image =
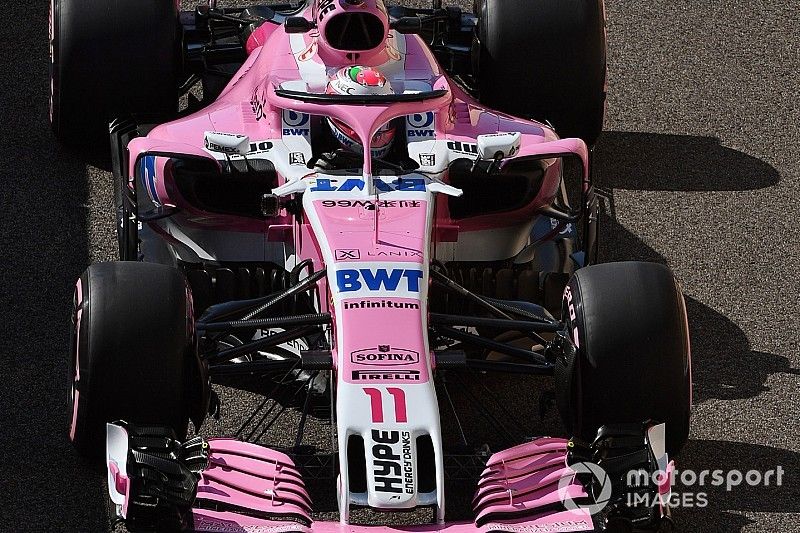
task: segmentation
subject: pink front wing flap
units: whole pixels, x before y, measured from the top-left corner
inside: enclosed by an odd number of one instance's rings
[[[223,518],[208,515],[206,509],[239,510],[245,515],[265,516],[296,520],[305,524],[310,524],[311,501],[298,472],[290,458],[282,453],[249,443],[245,443],[230,439],[210,439],[209,466],[201,475],[197,488],[196,506],[201,508],[195,514],[201,523],[210,523]],[[199,531],[235,531],[228,529],[212,529],[208,527]]]
[[[583,509],[565,510],[561,504],[564,498],[582,498],[586,496],[584,489],[574,479],[573,472],[566,464],[564,451],[541,451],[551,447],[557,439],[541,439],[513,448],[513,456],[529,458],[514,465],[521,468],[513,469],[501,461],[500,468],[490,468],[485,472],[475,499],[476,522],[405,526],[361,526],[330,522],[313,522],[310,515],[311,502],[298,472],[290,458],[284,454],[253,444],[227,439],[211,439],[210,444],[210,467],[201,474],[197,500],[188,529],[196,532],[325,533],[486,533],[501,531],[511,533],[531,533],[595,531],[591,515]],[[509,482],[505,476],[513,471],[518,474],[521,469],[528,473]],[[569,480],[565,487],[559,489],[559,479]],[[509,457],[507,453],[501,452],[494,456]],[[404,392],[400,389],[393,389],[398,395]],[[223,506],[213,510],[213,505]]]

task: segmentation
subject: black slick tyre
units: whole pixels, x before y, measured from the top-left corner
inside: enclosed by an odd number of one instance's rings
[[[140,114],[168,117],[176,112],[181,64],[178,15],[175,0],[50,0],[50,119],[52,130],[58,140],[69,146],[82,147],[102,140],[108,133],[108,123],[113,117]]]
[[[70,348],[69,387],[69,437],[76,449],[84,456],[95,457],[102,455],[105,445],[105,423],[120,419],[136,424],[170,426],[180,438],[186,435],[189,418],[197,411],[192,388],[197,384],[198,362],[194,346],[193,315],[189,290],[183,275],[174,268],[154,264],[130,262],[110,262],[91,265],[76,283],[74,325]]]
[[[556,373],[558,403],[562,418],[568,431],[591,442],[602,425],[651,421],[666,424],[667,451],[676,455],[688,439],[691,404],[691,360],[685,303],[678,284],[669,269],[661,265],[649,263],[625,262],[595,265],[579,270],[571,279],[565,291],[563,312],[568,334],[576,348],[572,360],[558,360]]]
[[[561,137],[580,137],[591,146],[596,142],[602,130],[605,111],[606,81],[606,38],[603,0],[478,0],[474,3],[479,20],[474,58],[481,102],[492,108],[514,115],[550,122]]]

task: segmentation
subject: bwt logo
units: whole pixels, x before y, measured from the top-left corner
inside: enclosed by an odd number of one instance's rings
[[[283,136],[307,136],[310,132],[309,128],[307,127],[311,117],[307,114],[300,113],[290,110],[283,110]]]
[[[435,116],[433,112],[429,112],[425,113],[415,114],[407,116],[407,122],[409,126],[407,133],[408,138],[434,138],[435,134],[433,127]]]
[[[311,192],[348,192],[356,190],[363,190],[366,182],[362,179],[352,178],[342,181],[337,179],[323,178],[319,178],[315,180],[315,185],[311,188]],[[376,189],[381,192],[405,191],[410,192],[426,192],[426,183],[425,179],[419,178],[399,178],[389,183],[379,179],[373,179],[373,183]]]
[[[428,112],[423,114],[421,113],[410,115],[407,118],[408,123],[411,127],[416,128],[427,128],[431,127],[434,121],[435,117],[433,112]]]
[[[395,292],[399,290],[414,293],[420,293],[420,282],[423,277],[422,269],[366,269],[345,269],[337,271],[336,276],[337,287],[340,292],[355,292],[365,290],[372,292],[382,291]]]
[[[307,125],[311,117],[308,114],[300,113],[290,110],[285,110],[283,113],[283,121],[287,127],[303,127]]]

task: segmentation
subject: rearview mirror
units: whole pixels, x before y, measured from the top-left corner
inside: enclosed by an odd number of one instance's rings
[[[222,153],[230,155],[235,154],[246,156],[249,152],[250,148],[250,141],[248,136],[244,135],[227,133],[213,132],[205,132],[205,148],[210,151],[215,152]]]
[[[301,16],[294,16],[285,18],[284,27],[286,34],[300,34],[307,33],[312,30],[315,26],[313,22],[308,20]]]
[[[481,160],[493,160],[503,159],[515,156],[519,151],[521,143],[521,133],[516,132],[514,133],[503,133],[479,135],[477,139],[478,152]]]
[[[391,29],[395,30],[402,34],[418,34],[422,32],[422,20],[418,17],[403,17],[391,23]]]

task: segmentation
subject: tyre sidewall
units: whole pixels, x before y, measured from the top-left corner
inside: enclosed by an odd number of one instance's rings
[[[476,56],[478,81],[481,91],[481,101],[491,107],[510,114],[552,123],[561,137],[582,137],[590,146],[595,143],[603,127],[606,93],[606,39],[603,0],[478,0],[477,5],[479,51]]]
[[[687,440],[691,405],[691,364],[686,310],[680,288],[671,273],[661,265],[642,263],[618,263],[586,267],[571,279],[565,292],[564,310],[568,333],[577,347],[572,383],[568,385],[572,413],[562,413],[566,425],[584,439],[592,440],[600,426],[611,423],[636,423],[650,420],[667,423],[668,451],[676,454]]]
[[[181,68],[178,12],[172,0],[113,0],[54,0],[54,60],[51,66],[51,79],[54,86],[52,129],[59,140],[70,146],[81,146],[100,141],[108,132],[108,123],[111,118],[136,114],[150,114],[167,118],[177,111],[178,76]]]
[[[186,434],[190,414],[195,410],[188,400],[191,380],[197,373],[192,367],[198,363],[194,349],[193,320],[186,282],[176,270],[158,265],[129,262],[93,264],[82,277],[83,293],[82,316],[76,332],[80,375],[78,386],[79,398],[73,444],[85,456],[96,456],[104,449],[105,423],[119,418],[133,423],[171,426],[180,438]],[[148,293],[147,284],[154,284],[154,290]]]

